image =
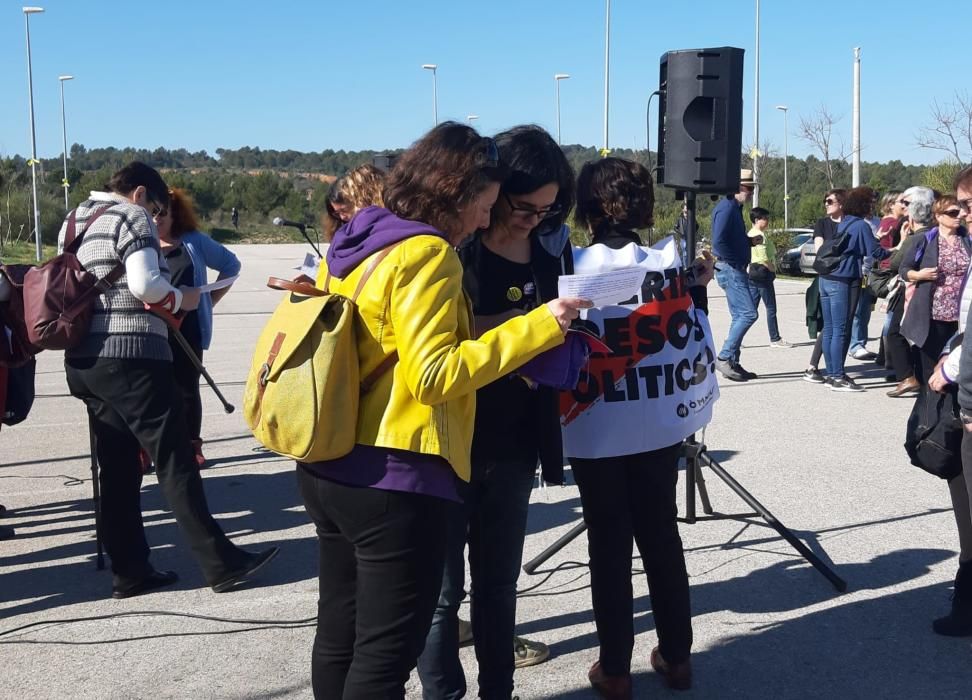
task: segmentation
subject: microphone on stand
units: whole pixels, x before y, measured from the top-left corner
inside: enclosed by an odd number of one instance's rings
[[[271,221],[274,226],[297,228],[310,245],[313,248],[319,259],[324,258],[319,248],[311,239],[308,235],[306,231],[307,226],[300,222],[296,222],[284,219],[278,216]]]
[[[272,222],[274,226],[282,226],[293,227],[299,229],[303,234],[306,229],[306,225],[299,222],[295,222],[284,219],[280,217],[275,217]]]

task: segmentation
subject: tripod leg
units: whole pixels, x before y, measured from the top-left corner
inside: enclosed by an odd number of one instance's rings
[[[706,484],[701,464],[696,461],[696,479],[699,496],[702,502],[703,510],[706,515],[710,515],[714,513],[707,491]]]
[[[696,496],[696,479],[700,472],[698,461],[694,456],[686,456],[686,467],[685,471],[686,481],[686,491],[685,522],[689,524],[695,524],[697,520],[695,496]]]
[[[787,528],[781,523],[719,464],[705,454],[701,459],[741,498],[751,507],[813,566],[832,583],[837,591],[844,592],[847,587],[846,582],[835,573],[801,541]]]
[[[523,565],[523,571],[529,575],[533,575],[537,568],[587,529],[586,523],[581,519],[566,533],[539,554],[533,559]]]
[[[97,458],[96,443],[96,439],[89,414],[88,424],[89,442],[93,495],[93,504],[95,523],[96,545],[96,566],[97,570],[103,570],[105,567],[102,538],[101,529],[101,524],[99,467]]]

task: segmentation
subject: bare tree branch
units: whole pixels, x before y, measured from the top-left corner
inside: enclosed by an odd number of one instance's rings
[[[846,162],[850,154],[845,148],[843,140],[838,138],[835,144],[834,127],[840,118],[833,115],[825,105],[821,105],[814,114],[808,117],[801,116],[797,135],[820,154],[821,163],[817,168],[826,177],[831,188],[835,187],[836,174],[838,163]]]
[[[947,153],[949,158],[959,164],[968,164],[972,155],[972,101],[967,95],[956,92],[952,102],[943,105],[936,99],[932,103],[930,124],[921,127],[916,137],[916,143],[919,147],[931,150],[939,150]]]

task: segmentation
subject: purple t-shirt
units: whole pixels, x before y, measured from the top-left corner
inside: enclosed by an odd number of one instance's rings
[[[335,460],[297,464],[316,476],[346,485],[420,494],[457,502],[462,502],[456,487],[457,476],[448,462],[443,457],[404,450],[357,444],[349,454]]]

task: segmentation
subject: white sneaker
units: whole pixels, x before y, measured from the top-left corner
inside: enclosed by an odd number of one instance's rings
[[[778,340],[770,342],[770,347],[777,348],[792,348],[793,344],[789,342],[782,338]]]
[[[854,359],[865,361],[872,360],[876,359],[877,354],[868,350],[865,347],[861,346],[852,351],[851,354]]]

